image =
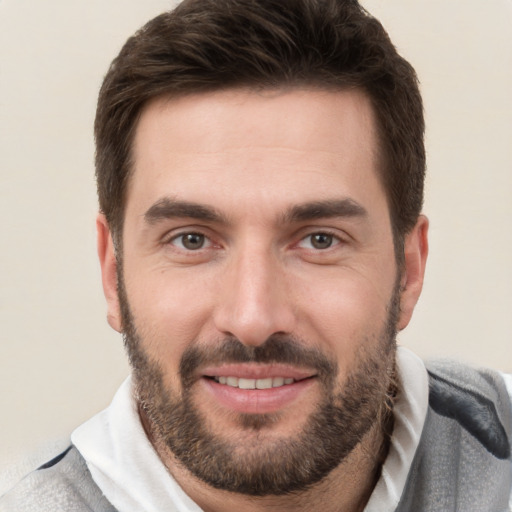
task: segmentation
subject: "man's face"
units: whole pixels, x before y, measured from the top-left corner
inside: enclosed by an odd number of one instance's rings
[[[152,431],[193,474],[217,487],[257,494],[277,494],[304,487],[323,477],[344,459],[381,417],[394,366],[394,336],[399,318],[399,281],[386,196],[380,180],[375,122],[370,103],[362,93],[313,91],[263,92],[232,90],[150,102],[141,115],[134,141],[134,171],[127,194],[119,291],[122,308],[111,312],[111,324],[125,332],[143,413]]]

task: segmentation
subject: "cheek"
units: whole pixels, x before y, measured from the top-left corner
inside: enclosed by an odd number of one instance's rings
[[[192,284],[189,279],[163,272],[150,272],[146,273],[138,272],[127,273],[125,279],[128,299],[136,328],[146,353],[162,367],[176,374],[179,366],[180,358],[186,348],[201,336],[201,330],[208,316],[208,301],[206,293],[199,293],[197,283]]]
[[[334,354],[342,372],[351,367],[360,353],[374,350],[387,326],[390,302],[394,285],[393,280],[381,280],[371,279],[355,271],[345,271],[323,281],[323,286],[317,278],[315,285],[303,284],[302,307],[299,315],[307,337],[318,341],[323,348]]]

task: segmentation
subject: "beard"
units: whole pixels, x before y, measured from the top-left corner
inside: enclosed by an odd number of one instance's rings
[[[399,311],[399,292],[396,288],[389,304],[387,321],[379,334],[358,340],[357,363],[341,386],[338,382],[338,365],[335,361],[293,336],[274,335],[258,347],[246,346],[232,336],[209,344],[193,343],[183,352],[179,366],[180,391],[171,391],[165,384],[164,372],[159,364],[148,357],[143,347],[148,341],[139,336],[129,304],[120,271],[118,288],[123,325],[123,337],[133,371],[136,396],[141,413],[145,418],[154,441],[165,446],[180,464],[199,479],[215,488],[253,496],[282,495],[307,489],[324,478],[345,460],[373,427],[381,428],[386,441],[374,458],[382,460],[386,454],[392,422],[392,403],[397,390],[395,374],[396,327]],[[193,401],[198,369],[206,365],[247,362],[260,363],[281,363],[315,370],[322,397],[313,412],[304,420],[299,411],[297,421],[304,423],[301,431],[290,437],[266,435],[279,420],[279,413],[263,414],[235,414],[240,433],[228,438],[214,432],[205,416]],[[365,347],[374,347],[371,352]]]

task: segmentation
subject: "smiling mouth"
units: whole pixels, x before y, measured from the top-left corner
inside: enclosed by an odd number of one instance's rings
[[[201,380],[214,403],[219,404],[230,410],[248,414],[263,414],[276,412],[289,406],[306,392],[317,378],[317,374],[310,371],[287,368],[257,368],[246,365],[233,365],[231,369],[225,368],[207,369]]]
[[[250,390],[257,389],[261,390],[266,389],[277,388],[297,382],[294,378],[274,377],[256,379],[246,378],[240,378],[233,376],[214,376],[213,379],[217,383],[236,388]]]

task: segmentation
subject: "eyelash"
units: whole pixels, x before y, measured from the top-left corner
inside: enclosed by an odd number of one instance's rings
[[[164,242],[167,244],[173,245],[181,250],[184,250],[188,252],[198,252],[203,249],[213,246],[213,243],[210,238],[206,235],[200,232],[192,231],[187,232],[183,232],[173,236]],[[184,240],[187,236],[191,237],[194,236],[198,237],[202,237],[204,243],[199,247],[195,249],[185,247]],[[177,246],[177,245],[173,243],[177,241],[181,239],[181,247]],[[204,245],[207,244],[207,247]]]
[[[297,245],[299,246],[307,240],[309,239],[309,243],[314,247],[308,247],[304,249],[308,250],[318,252],[326,251],[343,243],[342,238],[331,231],[327,230],[322,230],[318,231],[312,232],[301,238]],[[328,246],[323,248],[315,247],[312,241],[314,236],[322,236],[330,238],[330,242]]]
[[[198,231],[187,231],[174,235],[163,242],[166,244],[172,245],[178,249],[191,253],[198,252],[204,249],[208,249],[214,245],[210,237]],[[309,233],[301,238],[295,245],[300,247],[303,243],[309,239],[310,247],[303,247],[301,248],[315,252],[322,252],[337,246],[343,243],[343,241],[339,236],[328,230],[322,230]],[[203,238],[200,247],[194,248],[186,247],[184,240],[186,236],[191,237],[195,236]],[[312,239],[316,236],[328,237],[328,245],[325,247],[315,247]],[[176,243],[174,242],[181,240],[181,243]]]

